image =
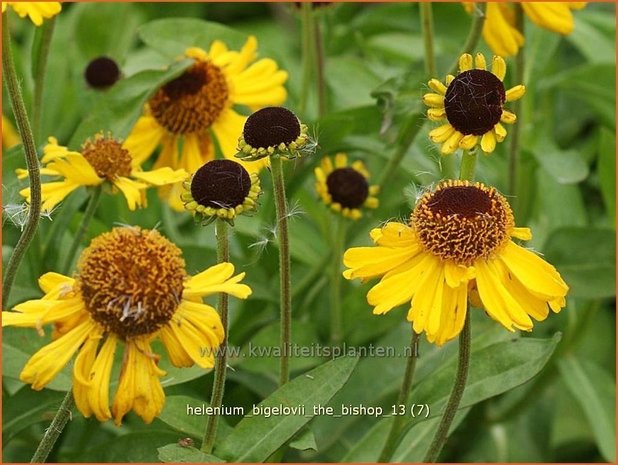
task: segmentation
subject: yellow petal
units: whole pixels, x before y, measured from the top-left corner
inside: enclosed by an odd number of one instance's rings
[[[434,129],[430,131],[428,135],[431,140],[436,143],[443,143],[456,132],[455,128],[449,123],[448,123]]]
[[[519,227],[514,227],[511,233],[511,236],[517,238],[521,240],[525,240],[527,241],[532,239],[532,233],[530,229],[529,228]]]
[[[35,353],[28,361],[20,375],[20,379],[24,382],[32,384],[32,388],[36,390],[40,390],[52,380],[64,367],[91,332],[96,329],[96,325],[93,321],[89,319],[58,339],[45,346]]]
[[[461,148],[465,150],[470,150],[476,146],[478,142],[479,137],[475,135],[471,134],[467,134],[469,135],[465,135],[460,141],[459,144],[459,148]]]
[[[79,411],[87,418],[92,415],[92,410],[87,398],[88,390],[91,383],[89,376],[91,368],[95,360],[100,338],[90,336],[82,347],[74,362],[73,377],[73,393],[76,405]]]
[[[9,2],[17,14],[22,18],[27,15],[36,26],[41,26],[44,19],[48,19],[58,14],[61,10],[61,4],[58,2]]]
[[[475,68],[478,69],[482,70],[486,70],[486,61],[484,55],[481,53],[477,53],[474,60],[475,62]]]
[[[494,131],[489,131],[482,136],[481,141],[481,149],[486,153],[491,153],[494,151],[496,144],[496,138],[493,132]]]
[[[567,4],[563,2],[522,2],[522,6],[526,14],[533,22],[539,26],[554,32],[566,35],[570,34],[573,30],[574,25],[573,16]]]
[[[445,118],[446,116],[446,112],[444,108],[431,108],[427,110],[427,118],[433,121],[439,121]]]
[[[425,105],[435,108],[444,108],[444,102],[445,96],[434,93],[428,93],[423,95],[423,101]]]
[[[185,181],[188,177],[188,173],[184,170],[174,170],[168,167],[164,168],[160,168],[156,170],[148,171],[133,171],[131,174],[132,177],[152,185],[159,186]]]
[[[568,287],[554,267],[532,252],[510,241],[500,254],[499,257],[504,262],[511,272],[525,287],[538,294],[549,298],[556,297],[564,297],[568,291]]]
[[[501,142],[506,138],[507,132],[505,128],[499,123],[497,123],[494,127],[493,129],[497,142]]]
[[[63,286],[67,285],[72,287],[75,282],[75,279],[55,272],[47,272],[40,277],[38,281],[39,286],[43,292],[48,293],[59,286]]]
[[[472,55],[471,55],[467,53],[461,55],[458,62],[459,64],[459,73],[470,70],[473,68],[473,60]]]
[[[450,154],[457,150],[459,144],[463,137],[463,135],[459,131],[455,131],[441,146],[441,154]]]
[[[441,95],[445,95],[447,90],[447,88],[443,83],[436,79],[432,79],[428,82],[428,86],[438,94]]]
[[[418,248],[391,248],[390,247],[361,247],[348,249],[344,254],[343,261],[346,267],[350,268],[345,276],[347,279],[362,278],[369,278],[382,275],[393,269],[398,267],[415,256],[419,250]]]
[[[510,6],[501,3],[493,2],[488,2],[486,9],[486,19],[483,28],[483,36],[486,42],[495,54],[503,57],[515,55],[524,43],[524,37],[515,26],[512,11],[510,11]]]
[[[506,101],[509,102],[517,100],[521,98],[525,93],[525,86],[523,85],[518,85],[506,91]]]
[[[429,264],[436,258],[426,253],[418,255],[391,271],[383,277],[381,281],[370,290],[367,295],[367,302],[374,307],[373,314],[383,314],[395,307],[411,300],[417,290],[422,277],[428,268]]]
[[[149,115],[144,115],[138,119],[135,125],[127,138],[122,145],[128,152],[132,158],[134,166],[139,166],[145,162],[152,154],[161,142],[166,132],[166,130],[159,124],[155,118]]]
[[[195,297],[201,297],[220,292],[226,293],[245,300],[252,292],[249,286],[242,284],[237,284],[245,277],[245,272],[232,277],[234,270],[234,266],[230,263],[221,263],[210,268],[190,278],[185,282],[183,296],[188,298]]]
[[[117,338],[110,334],[105,341],[92,366],[88,376],[91,382],[87,391],[87,398],[89,406],[98,421],[108,421],[111,417],[111,413],[109,407],[109,387],[111,374],[117,342]]]
[[[394,222],[390,222],[379,228],[375,228],[370,232],[370,236],[377,245],[388,247],[397,247],[406,248],[410,247],[417,248],[421,247],[411,227],[403,223]]]
[[[335,157],[335,167],[338,168],[343,168],[347,167],[347,157],[345,154],[341,153],[337,153]]]
[[[184,348],[172,330],[168,325],[176,323],[171,322],[161,328],[159,332],[159,335],[168,353],[172,365],[179,367],[190,367],[195,364]]]
[[[504,59],[500,56],[494,56],[492,60],[492,66],[491,71],[499,80],[503,81],[506,74],[506,64]]]
[[[515,114],[506,110],[503,110],[502,113],[501,118],[501,122],[507,124],[511,124],[515,123],[517,118]]]
[[[135,181],[125,177],[118,177],[113,182],[114,186],[118,188],[124,195],[127,202],[128,208],[132,211],[139,207],[143,207],[146,203],[146,199],[144,191],[148,186],[147,184]]]

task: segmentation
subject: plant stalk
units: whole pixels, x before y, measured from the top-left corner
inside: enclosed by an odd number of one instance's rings
[[[41,211],[41,187],[39,165],[33,134],[21,91],[12,55],[8,16],[5,11],[2,15],[2,63],[4,79],[22,143],[28,172],[31,196],[27,221],[4,272],[4,278],[2,290],[2,308],[6,309],[8,301],[15,277],[21,262],[37,230]]]
[[[466,386],[470,357],[471,346],[470,327],[470,313],[469,309],[466,313],[465,321],[463,329],[459,337],[459,353],[457,369],[454,385],[449,398],[444,412],[437,430],[426,455],[422,462],[426,463],[435,463],[437,460],[447,440],[450,427],[457,411]]]
[[[460,180],[466,180],[473,181],[475,176],[476,158],[477,160],[476,150],[468,151],[464,149],[462,157],[460,168]]]
[[[291,300],[291,267],[288,225],[288,214],[283,172],[282,161],[279,155],[270,156],[271,171],[275,200],[277,223],[277,233],[279,245],[280,301],[280,344],[281,352],[279,385],[285,385],[289,380],[289,360],[290,354],[292,309]]]
[[[37,143],[42,140],[41,128],[42,112],[42,102],[46,69],[48,60],[50,46],[55,27],[56,18],[52,17],[44,22],[45,23],[41,26],[42,38],[35,58],[34,77],[33,119],[33,130]]]
[[[302,84],[299,105],[299,112],[306,115],[311,85],[311,80],[313,76],[313,67],[315,62],[314,57],[314,51],[315,43],[314,36],[315,32],[314,19],[311,2],[303,2],[301,6],[302,56],[302,63],[303,71]]]
[[[32,458],[30,463],[44,463],[52,450],[58,438],[64,429],[67,423],[71,418],[71,411],[74,405],[74,400],[72,391],[72,387],[67,393],[53,419],[50,425],[47,429]]]
[[[519,147],[521,128],[521,121],[518,119],[512,127],[510,131],[510,138],[508,170],[508,192],[512,208],[516,214],[518,210],[518,200],[517,196],[519,165]],[[525,44],[519,50],[515,62],[515,83],[523,83],[525,76],[525,55],[524,57]],[[523,9],[520,4],[515,3],[515,26],[520,33],[524,36],[524,18]],[[517,115],[521,117],[521,99],[512,103],[512,111]]]
[[[102,192],[103,184],[99,184],[93,188],[78,231],[74,238],[63,266],[60,271],[66,275],[70,272],[81,243],[87,231],[99,203]]]
[[[433,23],[432,2],[421,2],[419,5],[420,9],[421,27],[424,45],[425,59],[425,71],[428,76],[437,76],[437,70],[434,49],[434,36]]]
[[[407,408],[408,399],[413,380],[416,363],[418,356],[418,349],[419,335],[412,328],[412,336],[410,346],[410,353],[408,354],[406,367],[402,383],[397,400],[397,406],[403,405]],[[399,414],[393,416],[391,427],[384,446],[379,458],[378,462],[382,463],[389,462],[399,443],[402,429],[407,414]]]
[[[346,230],[347,225],[344,218],[337,218],[334,220],[332,230],[332,244],[331,251],[332,257],[331,272],[330,295],[331,336],[331,345],[337,346],[343,341],[343,319],[341,301],[341,288],[342,280],[341,265],[343,250],[345,246]]]
[[[472,24],[468,36],[460,53],[450,69],[448,74],[455,75],[457,72],[459,64],[459,57],[463,54],[467,53],[472,54],[477,46],[482,34],[482,32],[486,17],[485,13],[487,4],[483,2],[477,2],[474,4],[475,12]]]
[[[218,297],[218,304],[217,309],[221,319],[224,331],[224,339],[219,348],[216,355],[214,378],[210,406],[215,408],[217,412],[222,405],[225,385],[227,366],[227,350],[229,318],[228,315],[228,294],[221,292]],[[228,225],[224,219],[217,219],[216,224],[217,254],[217,263],[229,262],[229,250]],[[211,453],[215,443],[219,418],[219,414],[215,414],[208,417],[207,423],[201,450],[207,454]]]

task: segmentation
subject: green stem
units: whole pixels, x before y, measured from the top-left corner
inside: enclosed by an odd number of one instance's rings
[[[327,105],[326,98],[325,61],[325,56],[320,25],[314,18],[314,29],[313,36],[316,76],[316,80],[318,103],[318,118],[325,114]]]
[[[342,280],[341,265],[343,250],[345,246],[346,228],[345,218],[336,218],[333,223],[330,254],[332,258],[331,271],[330,296],[331,336],[331,342],[333,346],[339,345],[343,339],[343,321],[341,302],[341,286]]]
[[[407,405],[409,393],[412,385],[415,368],[418,357],[418,349],[419,335],[412,328],[412,336],[410,346],[410,353],[408,354],[406,367],[396,406],[405,405],[407,410]],[[393,416],[391,427],[384,446],[379,458],[378,462],[382,463],[389,462],[399,442],[402,429],[406,416],[405,414],[399,414]]]
[[[74,238],[63,266],[61,269],[63,274],[68,274],[71,270],[74,261],[82,241],[89,227],[91,221],[98,206],[102,191],[103,184],[101,184],[93,188],[92,192],[81,222],[80,227]]]
[[[225,386],[227,363],[228,319],[228,294],[221,292],[218,297],[218,312],[221,318],[224,331],[224,340],[216,353],[215,370],[210,406],[215,408],[217,412],[222,405]],[[217,259],[218,263],[229,262],[229,252],[228,225],[225,220],[217,219],[216,226],[217,252]],[[219,414],[209,415],[207,423],[201,450],[207,454],[211,453],[216,439],[217,427],[219,418]]]
[[[436,76],[437,72],[434,49],[434,39],[433,22],[432,3],[430,2],[420,2],[420,8],[421,26],[425,52],[425,71],[428,76]]]
[[[34,138],[21,92],[12,54],[7,12],[2,17],[2,63],[4,78],[12,108],[15,116],[17,126],[23,146],[29,178],[31,196],[27,221],[4,272],[4,278],[2,290],[2,307],[6,308],[16,274],[24,255],[37,231],[41,208],[41,187],[39,165]]]
[[[394,155],[390,158],[386,166],[380,176],[377,183],[382,191],[391,178],[397,171],[401,162],[423,126],[426,118],[421,119],[413,117],[412,116],[402,129]]]
[[[301,6],[301,19],[302,41],[302,57],[303,75],[299,106],[299,110],[301,114],[305,114],[307,110],[309,95],[313,73],[313,66],[314,62],[313,55],[313,49],[315,45],[314,37],[314,20],[311,2],[303,2]]]
[[[470,151],[464,150],[462,156],[460,168],[460,180],[466,180],[473,181],[475,176],[475,172],[476,160],[477,156],[475,150]]]
[[[459,57],[463,54],[467,53],[472,54],[476,48],[481,36],[485,20],[486,3],[482,2],[474,2],[475,13],[473,17],[473,20],[469,34],[455,63],[452,65],[448,74],[455,75],[457,72],[459,64]]]
[[[511,206],[516,214],[517,212],[517,192],[519,165],[519,147],[521,122],[518,119],[510,131],[509,161],[508,188],[507,192],[510,196]],[[522,46],[519,51],[516,57],[515,68],[515,83],[524,83],[525,65],[524,46]],[[515,3],[515,22],[517,30],[524,36],[524,15],[521,5]],[[512,103],[512,110],[516,115],[520,115],[521,105],[521,99]]]
[[[35,60],[34,73],[34,87],[33,110],[33,131],[37,141],[41,141],[42,137],[41,130],[42,101],[46,68],[49,54],[49,50],[55,27],[55,16],[45,21],[41,28],[42,36]]]
[[[277,219],[277,232],[279,244],[280,299],[280,322],[281,326],[280,337],[280,347],[281,349],[279,386],[283,385],[289,381],[289,354],[291,339],[291,270],[288,227],[288,216],[284,180],[281,156],[275,155],[270,157],[271,169]]]
[[[71,411],[74,405],[74,401],[72,389],[70,389],[63,400],[50,425],[46,430],[44,435],[35,452],[30,462],[33,463],[44,463],[52,450],[57,440],[67,423],[71,418]]]
[[[463,329],[459,337],[459,353],[457,369],[454,385],[449,398],[438,428],[426,455],[422,462],[428,463],[432,463],[436,462],[443,447],[446,443],[450,427],[457,411],[465,389],[469,365],[470,355],[470,311],[467,310]]]

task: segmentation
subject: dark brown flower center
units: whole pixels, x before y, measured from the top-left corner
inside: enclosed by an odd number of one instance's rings
[[[90,87],[97,89],[103,89],[112,86],[120,77],[120,69],[114,60],[105,56],[101,56],[91,61],[87,66],[84,75],[86,81]]]
[[[93,168],[99,177],[112,181],[119,177],[126,177],[130,175],[132,170],[132,158],[128,151],[123,148],[120,142],[110,137],[99,135],[95,136],[94,141],[88,140],[82,147],[82,154]]]
[[[122,227],[103,234],[94,239],[81,255],[77,269],[77,285],[86,307],[93,319],[109,331],[124,339],[147,334],[152,334],[169,321],[175,312],[182,296],[185,274],[185,264],[180,250],[155,230],[144,230],[137,227]]]
[[[493,73],[483,70],[473,69],[461,73],[449,84],[445,97],[445,108],[448,121],[455,129],[465,135],[482,135],[490,131],[500,120],[506,97],[505,89],[503,83]]]
[[[332,198],[332,201],[340,204],[345,208],[358,208],[362,206],[368,197],[369,191],[369,186],[365,177],[361,174],[352,168],[347,167],[336,169],[328,175],[326,182],[328,191]]]
[[[237,206],[242,205],[249,193],[251,186],[251,180],[249,174],[243,166],[231,160],[221,159],[210,161],[201,167],[194,175],[191,182],[191,194],[193,198],[197,203],[206,207],[219,208],[234,208]]]
[[[278,147],[281,143],[286,145],[296,140],[301,135],[301,126],[300,122],[294,113],[287,109],[282,107],[266,107],[250,115],[245,123],[243,131],[243,138],[248,145],[254,148]]]
[[[493,188],[489,188],[479,183],[472,184],[466,181],[445,181],[440,184],[434,192],[426,193],[418,202],[412,214],[411,223],[417,234],[419,239],[430,252],[444,260],[451,260],[458,264],[471,265],[477,258],[488,258],[508,241],[514,225],[512,212],[505,198]]]
[[[227,81],[221,69],[209,62],[199,61],[181,75],[161,87],[149,102],[150,110],[160,125],[175,134],[188,134],[209,129],[225,108],[229,96]]]

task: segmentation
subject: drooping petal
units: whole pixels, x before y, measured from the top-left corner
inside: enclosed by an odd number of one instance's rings
[[[61,371],[88,336],[92,332],[96,330],[96,323],[89,319],[84,322],[58,339],[45,346],[38,351],[30,358],[20,374],[20,378],[23,382],[32,384],[32,388],[36,390],[40,390],[46,385]]]
[[[166,131],[157,121],[153,116],[146,114],[138,119],[130,134],[122,145],[130,154],[133,160],[133,166],[140,166],[150,157],[165,135]]]
[[[563,2],[522,2],[522,7],[525,13],[533,22],[539,26],[554,32],[564,35],[568,35],[573,31],[574,23],[573,16],[567,3]]]
[[[109,407],[109,390],[111,373],[117,344],[117,339],[114,335],[110,334],[105,341],[92,366],[88,376],[90,383],[88,387],[87,396],[88,404],[98,421],[108,421],[111,417],[111,413]]]
[[[123,194],[127,202],[128,208],[132,211],[139,207],[145,206],[146,200],[144,191],[148,186],[147,184],[124,177],[117,177],[113,182],[114,186],[118,188]]]

